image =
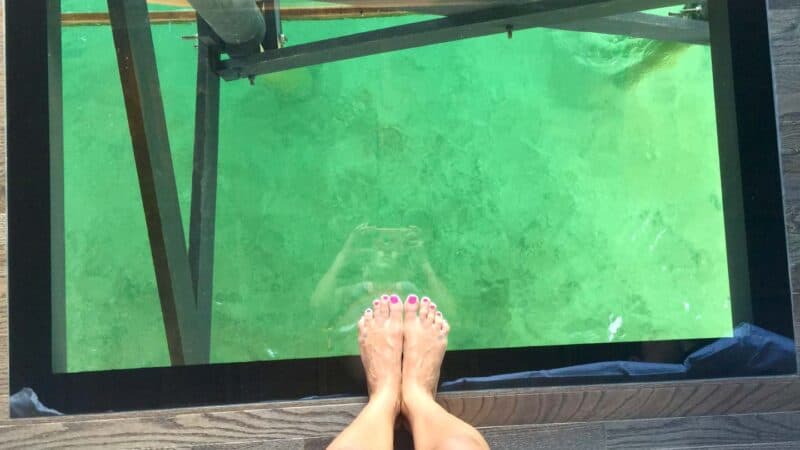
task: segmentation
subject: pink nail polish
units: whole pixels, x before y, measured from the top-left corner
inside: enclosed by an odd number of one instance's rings
[[[409,295],[407,299],[407,303],[410,304],[416,304],[418,299],[419,298],[415,295]]]
[[[437,311],[436,314],[437,316],[441,316],[443,314],[439,311]]]
[[[429,298],[425,297],[423,297],[422,300],[423,303],[427,303],[430,302]]]
[[[377,307],[380,303],[378,300],[374,300],[376,301],[373,301],[373,305]]]
[[[392,295],[390,298],[391,303],[394,304],[395,304],[399,302],[399,297],[396,295]]]
[[[387,301],[389,300],[389,296],[388,295],[384,295],[380,298],[382,298],[382,300]]]

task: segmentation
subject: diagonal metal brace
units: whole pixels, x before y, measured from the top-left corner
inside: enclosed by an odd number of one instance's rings
[[[155,273],[171,362],[175,365],[207,363],[209,350],[203,335],[205,328],[198,323],[201,317],[198,313],[180,211],[177,189],[168,138],[166,121],[160,88],[154,48],[145,0],[108,0],[108,4],[138,176]]]

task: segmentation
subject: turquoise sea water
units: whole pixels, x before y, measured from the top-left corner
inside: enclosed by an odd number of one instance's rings
[[[458,349],[729,336],[731,321],[709,48],[565,31],[529,30],[515,33],[512,40],[500,35],[304,68],[260,77],[252,87],[245,81],[222,84],[218,208],[212,332],[212,361],[223,362],[354,354],[357,348],[352,326],[373,297],[383,292],[430,294],[454,324],[449,347]],[[169,365],[168,356],[110,27],[66,27],[63,32],[68,363],[70,371]],[[196,49],[181,37],[196,32],[191,24],[153,26],[162,88],[185,227],[188,223],[193,144]],[[411,16],[398,18],[284,22],[291,45],[421,19]],[[73,1],[64,10],[104,10],[99,2]]]

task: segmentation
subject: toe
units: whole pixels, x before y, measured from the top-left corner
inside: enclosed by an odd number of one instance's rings
[[[381,297],[380,304],[380,315],[382,319],[388,319],[389,317],[389,303],[390,299],[388,295],[384,295]]]
[[[443,320],[442,329],[442,335],[446,337],[449,334],[450,328],[449,322],[447,320]]]
[[[430,303],[428,314],[426,320],[429,324],[433,324],[437,315],[438,311],[436,311],[436,304],[432,303]]]
[[[371,308],[367,308],[369,309],[366,309],[364,314],[363,317],[364,321],[364,325],[365,327],[372,323],[374,316],[373,310]]]
[[[364,315],[362,315],[358,322],[358,328],[359,342],[361,342],[361,340],[365,333],[365,326],[366,320]]]
[[[444,319],[442,314],[441,311],[436,311],[434,317],[434,328],[441,330],[443,323]]]
[[[419,313],[419,316],[420,320],[425,321],[427,318],[428,314],[430,310],[431,300],[427,297],[423,297],[421,301]]]
[[[389,307],[390,315],[390,319],[394,321],[401,322],[402,318],[403,305],[398,295],[394,294],[390,296]]]
[[[417,315],[417,311],[419,307],[418,296],[412,294],[407,297],[404,307],[405,315],[405,320],[408,321],[413,320]]]

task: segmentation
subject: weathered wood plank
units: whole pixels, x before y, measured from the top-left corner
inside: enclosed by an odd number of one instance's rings
[[[741,379],[643,384],[619,385],[614,390],[607,387],[555,388],[544,390],[523,390],[487,395],[480,393],[468,393],[439,399],[447,409],[469,422],[479,426],[512,425],[543,423],[575,422],[680,416],[692,416],[741,413],[763,411],[791,411],[800,409],[800,384],[795,377],[777,377],[744,384]]]
[[[5,9],[4,2],[0,2],[0,419],[7,419],[9,415],[8,395],[9,390],[8,311],[7,230],[6,166],[6,111],[5,88],[6,84],[5,61]]]
[[[800,72],[800,64],[781,64],[775,66],[774,70],[777,99],[776,100],[779,117],[790,112],[796,112],[800,111],[800,76],[796,75]],[[777,50],[773,49],[774,54]],[[797,13],[800,14],[800,9]]]
[[[797,337],[800,336],[800,318],[797,313],[800,309],[800,294],[796,293],[792,293],[792,308],[794,313],[793,318],[793,328],[795,339],[795,347],[797,362],[797,367],[800,367],[800,339]]]
[[[787,244],[792,292],[800,292],[800,60],[798,51],[800,39],[800,0],[770,0],[768,13],[776,99],[776,108],[778,115],[778,131],[780,135],[781,157],[785,223],[787,232]],[[800,368],[800,296],[793,294],[794,330],[798,362]]]
[[[800,9],[800,4],[798,4],[798,0],[768,0],[768,6],[771,11],[777,11],[783,9]]]
[[[700,416],[757,412],[800,410],[800,380],[796,377],[773,377],[769,378],[685,382],[525,389],[447,394],[440,395],[439,401],[456,415],[477,426],[544,424],[684,416]],[[321,406],[308,401],[293,404],[303,406],[249,405],[236,409],[209,412],[207,408],[141,413],[114,414],[49,419],[6,421],[0,429],[3,444],[9,448],[83,448],[94,445],[137,446],[158,446],[162,447],[328,437],[336,434],[351,422],[363,405],[363,400],[346,399]]]
[[[800,6],[796,1],[792,0],[777,1],[771,0],[770,7],[774,4],[781,6],[781,8],[770,8],[769,14],[770,28],[770,32],[772,44],[772,56],[774,65],[795,65],[800,64],[800,31]]]
[[[745,444],[702,446],[698,446],[684,447],[680,449],[703,450],[796,450],[800,448],[800,441],[794,442],[770,443],[760,444]]]
[[[800,413],[788,413],[784,414],[762,414],[644,420],[617,422],[610,422],[605,424],[608,449],[622,449],[685,448],[695,446],[741,445],[773,442],[777,443],[795,441],[800,441]]]
[[[529,450],[595,450],[604,448],[605,434],[603,425],[598,423],[586,423],[584,424],[563,424],[543,426],[537,425],[491,427],[479,429],[492,449]]]
[[[546,425],[504,426],[479,429],[493,449],[525,450],[546,449],[601,449],[605,448],[646,449],[658,448],[707,450],[758,449],[800,449],[800,440],[795,440],[800,434],[800,412],[789,413],[759,414],[642,420]],[[324,450],[334,436],[315,438],[244,443],[236,442],[196,446],[192,449],[212,450],[269,449],[285,449]],[[398,450],[413,450],[411,438],[405,430],[399,430],[394,448]]]
[[[602,424],[596,423],[586,424],[530,425],[520,426],[505,426],[482,428],[478,428],[492,449],[527,450],[595,450],[604,448],[605,432]],[[394,450],[413,450],[413,442],[409,433],[404,430],[396,432]],[[333,436],[329,437],[306,439],[304,450],[324,450],[332,442]],[[212,446],[208,449],[221,449],[228,450],[227,446]]]
[[[313,444],[313,440],[297,439],[255,442],[237,442],[221,444],[203,445],[192,446],[191,450],[310,450],[309,442]]]

